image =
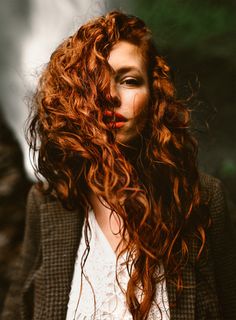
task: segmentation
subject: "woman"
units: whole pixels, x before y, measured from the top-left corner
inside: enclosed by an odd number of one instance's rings
[[[218,180],[198,172],[196,162],[197,144],[189,131],[190,121],[190,111],[184,102],[177,99],[175,90],[170,78],[168,65],[158,53],[152,39],[151,33],[140,19],[118,12],[111,12],[84,25],[72,36],[65,40],[53,54],[41,77],[36,95],[29,126],[29,138],[31,149],[39,151],[37,173],[47,181],[33,187],[28,198],[26,228],[18,279],[12,287],[7,299],[3,319],[195,319],[234,319],[236,312],[235,256],[233,238],[228,221],[222,189]]]

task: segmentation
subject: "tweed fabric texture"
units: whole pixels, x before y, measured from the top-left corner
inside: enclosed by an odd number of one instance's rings
[[[5,306],[1,320],[37,320],[41,319],[62,320],[66,319],[66,312],[77,249],[80,242],[83,223],[83,211],[66,211],[59,202],[49,196],[43,196],[34,185],[28,197],[25,237],[21,254],[18,264],[14,270],[14,280],[5,302]],[[236,249],[235,235],[231,228],[221,184],[217,179],[201,173],[202,201],[208,200],[208,206],[200,209],[200,214],[211,214],[212,224],[207,235],[207,248],[200,260],[196,263],[196,257],[199,247],[197,240],[192,244],[189,261],[183,271],[183,280],[185,287],[181,295],[177,298],[175,286],[167,280],[167,288],[170,307],[171,320],[232,320],[236,319]]]

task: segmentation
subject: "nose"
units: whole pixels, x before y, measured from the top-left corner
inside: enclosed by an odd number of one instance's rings
[[[113,107],[118,108],[121,106],[121,97],[117,84],[113,81],[111,81],[110,88],[110,92],[113,102],[112,100]]]
[[[118,85],[114,82],[116,81],[111,81],[110,86],[110,93],[113,98],[120,98],[117,86]]]

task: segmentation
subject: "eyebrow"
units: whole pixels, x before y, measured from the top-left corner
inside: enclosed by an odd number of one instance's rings
[[[132,71],[135,71],[140,73],[140,71],[137,67],[133,66],[122,66],[122,67],[116,70],[112,69],[112,72],[118,76],[125,73]]]

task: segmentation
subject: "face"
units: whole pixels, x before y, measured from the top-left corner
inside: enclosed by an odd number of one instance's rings
[[[108,61],[113,71],[111,78],[111,95],[118,98],[120,102],[119,106],[115,108],[114,113],[107,111],[105,113],[107,124],[110,128],[116,132],[116,141],[124,144],[134,139],[142,132],[147,120],[148,107],[150,98],[149,86],[147,68],[139,48],[135,45],[125,41],[121,41],[114,45],[110,53]]]

